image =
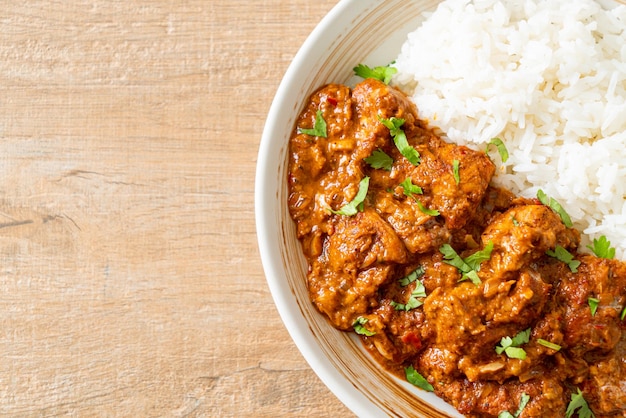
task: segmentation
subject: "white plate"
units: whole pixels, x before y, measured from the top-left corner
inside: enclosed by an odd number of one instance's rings
[[[282,80],[268,115],[259,150],[255,190],[255,214],[260,253],[268,284],[279,313],[295,343],[314,371],[338,398],[357,415],[363,417],[409,416],[432,417],[462,417],[455,409],[433,394],[421,390],[387,373],[367,354],[354,334],[341,332],[333,328],[321,314],[317,312],[310,301],[306,285],[307,264],[303,256],[287,206],[287,182],[288,142],[298,116],[310,94],[329,82],[353,84],[353,67],[362,62],[371,66],[386,65],[397,56],[408,32],[415,30],[419,24],[423,12],[434,10],[439,2],[435,0],[343,0],[322,20],[303,45]],[[598,0],[606,8],[617,4],[612,0]]]

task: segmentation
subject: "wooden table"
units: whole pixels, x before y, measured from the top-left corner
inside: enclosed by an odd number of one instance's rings
[[[350,416],[347,410],[314,375],[293,344],[276,311],[261,267],[255,232],[253,201],[256,156],[266,113],[283,74],[301,43],[337,0],[266,0],[243,2],[228,0],[70,0],[13,2],[0,9],[0,257],[0,416],[124,416],[133,417]]]

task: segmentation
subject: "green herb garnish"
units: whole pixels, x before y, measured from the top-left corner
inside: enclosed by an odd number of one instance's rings
[[[373,168],[376,169],[384,169],[390,171],[394,162],[392,157],[391,157],[383,151],[379,149],[373,151],[371,155],[363,160]]]
[[[593,245],[587,245],[587,249],[588,248],[598,257],[608,259],[613,259],[615,255],[615,248],[612,248],[610,242],[607,238],[603,235],[597,239],[593,239]]]
[[[426,391],[433,392],[434,390],[433,386],[418,372],[414,368],[413,366],[408,366],[410,367],[405,368],[405,373],[407,381],[412,384]]]
[[[484,249],[476,252],[464,259],[460,257],[452,247],[448,244],[441,245],[440,250],[444,257],[444,262],[453,266],[460,270],[462,273],[461,281],[469,279],[477,286],[481,284],[481,281],[477,274],[480,268],[482,262],[490,259],[493,248],[493,242],[491,240]]]
[[[416,149],[409,145],[405,132],[401,128],[405,121],[404,119],[393,117],[389,119],[386,119],[379,117],[381,123],[390,130],[390,133],[396,146],[402,155],[410,161],[412,165],[418,166],[420,163],[420,154]]]
[[[490,142],[487,144],[487,148],[486,153],[489,149],[489,146],[492,145],[496,146],[497,149],[503,163],[504,163],[508,160],[509,156],[508,150],[507,149],[503,141],[499,138],[492,138]]]
[[[410,178],[408,178],[403,181],[400,185],[403,189],[403,193],[408,197],[412,197],[416,199],[417,201],[417,198],[413,194],[417,194],[421,195],[423,193],[422,188],[418,186],[413,184]]]
[[[530,396],[526,393],[522,393],[517,411],[513,414],[509,413],[511,412],[505,411],[501,412],[498,416],[498,418],[516,418],[520,416],[523,410],[530,400]]]
[[[425,207],[420,201],[416,199],[416,202],[420,211],[425,214],[431,216],[435,217],[440,215],[440,213],[438,210],[434,209],[430,209]]]
[[[549,197],[540,189],[537,192],[537,197],[540,202],[545,205],[549,207],[556,213],[557,213],[566,227],[571,228],[573,225],[571,219],[560,203],[553,198]]]
[[[358,76],[365,79],[369,78],[373,78],[378,80],[388,85],[391,80],[393,75],[397,73],[397,68],[389,66],[379,66],[372,68],[364,64],[359,64],[358,66],[353,68],[354,73]]]
[[[501,340],[500,345],[495,348],[496,354],[502,354],[503,352],[510,358],[514,358],[522,360],[526,358],[526,353],[520,346],[524,344],[528,343],[530,335],[531,329],[529,328],[525,330],[520,332],[512,338],[508,337],[503,337]]]
[[[304,134],[326,138],[327,136],[327,127],[326,122],[323,117],[322,111],[317,109],[314,127],[311,129],[298,128],[298,133],[302,133]]]
[[[551,342],[544,339],[539,338],[537,341],[537,343],[541,345],[556,351],[559,351],[561,348],[561,346],[557,344]]]
[[[622,310],[621,314],[620,315],[620,320],[624,320],[626,317],[626,305]]]
[[[590,308],[591,316],[595,316],[599,304],[599,300],[596,298],[589,297],[588,300],[588,304]]]
[[[457,185],[460,183],[460,176],[459,169],[460,161],[455,159],[454,161],[453,159],[453,174],[455,181]]]
[[[425,270],[423,266],[420,266],[417,268],[412,272],[410,274],[399,280],[400,285],[404,287],[408,285],[409,284],[414,282],[420,278],[425,274]]]
[[[575,259],[573,255],[566,250],[566,249],[559,245],[557,245],[554,250],[550,250],[546,251],[546,254],[557,259],[562,262],[568,265],[572,273],[577,273],[577,269],[581,262]]]
[[[370,331],[363,326],[368,323],[368,319],[363,317],[358,317],[353,324],[354,331],[358,334],[366,336],[371,336],[375,335],[375,332]]]
[[[577,410],[578,418],[594,418],[595,416],[589,407],[588,404],[584,398],[582,391],[577,387],[577,393],[571,395],[571,400],[568,405],[566,412],[566,417],[571,418]]]
[[[359,184],[359,189],[356,195],[352,201],[342,207],[337,211],[329,209],[332,213],[340,215],[351,216],[355,215],[358,211],[362,211],[363,207],[363,203],[367,194],[369,186],[370,177],[364,177]]]
[[[412,292],[409,299],[406,304],[397,303],[392,300],[391,305],[395,310],[402,311],[402,310],[407,311],[411,310],[423,305],[423,301],[422,301],[417,298],[426,298],[426,291],[424,286],[422,282],[417,281],[415,288]]]

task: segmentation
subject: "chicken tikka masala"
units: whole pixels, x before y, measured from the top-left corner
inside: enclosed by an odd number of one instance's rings
[[[382,366],[426,390],[433,391],[468,417],[561,417],[569,416],[626,417],[626,263],[578,251],[581,237],[555,200],[521,198],[491,184],[496,168],[487,153],[449,143],[419,118],[416,107],[403,92],[375,79],[367,79],[353,87],[331,84],[312,94],[296,124],[289,151],[289,208],[308,264],[307,284],[313,305],[339,330],[356,331],[369,351]]]

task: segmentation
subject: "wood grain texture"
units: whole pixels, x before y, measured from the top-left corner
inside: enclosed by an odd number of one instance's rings
[[[349,412],[316,377],[296,349],[279,318],[266,285],[256,245],[253,202],[256,155],[265,116],[282,75],[302,42],[337,0],[263,0],[252,2],[217,0],[166,1],[162,0],[43,0],[12,4],[0,10],[0,359],[0,416],[206,417],[229,416],[350,416]]]

